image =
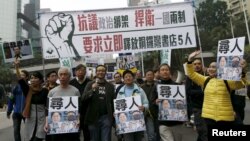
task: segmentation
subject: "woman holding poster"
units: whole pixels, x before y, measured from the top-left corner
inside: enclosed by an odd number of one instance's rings
[[[19,68],[20,62],[17,57],[14,63],[18,79],[20,80],[18,82],[20,86],[26,99],[25,104],[25,106],[22,114],[25,119],[24,132],[24,141],[41,141],[46,138],[45,137],[45,133],[43,129],[43,126],[45,122],[45,106],[46,106],[48,90],[47,89],[42,87],[43,81],[44,83],[43,76],[40,72],[33,72],[31,75],[30,80],[31,84],[29,86],[27,83],[21,76],[21,74]]]
[[[189,55],[188,60],[186,67],[187,72],[187,76],[192,80],[198,85],[203,87],[204,95],[204,100],[202,108],[202,115],[201,115],[205,120],[207,126],[231,126],[235,124],[235,114],[231,100],[230,93],[230,91],[239,89],[244,87],[244,85],[246,82],[245,78],[245,74],[243,72],[241,81],[224,80],[216,78],[217,74],[217,66],[216,62],[212,62],[209,66],[208,71],[209,76],[204,76],[195,72],[194,73],[192,62],[195,57],[199,54],[200,54],[200,51],[195,51]]]
[[[142,105],[138,105],[139,109],[141,112],[145,111],[148,107],[148,100],[146,95],[143,89],[138,86],[138,85],[134,83],[134,79],[135,77],[132,71],[128,70],[125,70],[123,73],[123,77],[125,85],[119,90],[117,97],[117,99],[121,99],[122,98],[135,96],[140,95],[142,103]],[[124,134],[124,140],[127,141],[143,141],[144,131],[137,131],[139,132],[128,133]],[[134,117],[135,113],[134,115],[133,113],[133,118],[137,119],[135,115]]]

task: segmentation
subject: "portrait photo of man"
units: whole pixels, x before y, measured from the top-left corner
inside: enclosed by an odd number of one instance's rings
[[[33,52],[30,40],[23,40],[21,41],[15,41],[9,42],[5,42],[2,44],[3,54],[4,52],[3,58],[4,56],[4,60],[7,64],[7,62],[14,62],[14,60],[19,59],[17,60],[22,60],[29,59],[33,58]]]

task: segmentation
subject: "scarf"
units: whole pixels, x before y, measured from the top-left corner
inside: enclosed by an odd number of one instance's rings
[[[30,113],[31,103],[32,95],[42,90],[40,89],[42,88],[37,88],[29,87],[28,95],[27,95],[25,103],[25,107],[22,115],[24,116],[22,117],[29,118],[30,117]]]

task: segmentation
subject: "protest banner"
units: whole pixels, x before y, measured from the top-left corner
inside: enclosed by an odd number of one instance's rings
[[[101,54],[107,54],[122,53],[135,52],[150,51],[166,49],[172,49],[196,47],[196,45],[193,10],[191,5],[188,3],[177,3],[173,4],[169,4],[146,7],[135,7],[125,8],[82,11],[49,12],[40,13],[40,26],[42,39],[43,52],[43,56],[45,59],[49,59],[65,57],[94,56]]]

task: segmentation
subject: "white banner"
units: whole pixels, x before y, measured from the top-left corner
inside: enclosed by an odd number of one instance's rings
[[[98,54],[107,54],[131,52],[145,51],[160,50],[164,48],[182,48],[195,47],[196,45],[193,15],[192,6],[187,3],[179,3],[177,4],[161,5],[149,7],[138,7],[119,9],[100,10],[92,11],[82,11],[41,13],[40,16],[40,25],[43,49],[43,58],[48,59],[66,57],[86,56]]]
[[[188,120],[187,115],[187,106],[186,97],[185,86],[183,85],[157,85],[158,99],[160,99],[158,117],[159,120],[166,121],[186,121]]]

